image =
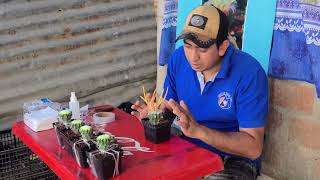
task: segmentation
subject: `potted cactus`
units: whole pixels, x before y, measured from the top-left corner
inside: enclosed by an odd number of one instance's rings
[[[67,126],[67,129],[61,132],[61,136],[63,144],[63,148],[72,156],[74,156],[73,145],[74,143],[80,139],[79,128],[82,124],[82,121],[80,120],[74,120],[70,122],[66,122],[68,123],[64,125]]]
[[[160,143],[169,139],[170,137],[170,133],[172,121],[172,118],[169,118],[170,115],[166,109],[163,113],[163,111],[159,109],[160,106],[167,94],[168,89],[162,99],[163,92],[162,90],[161,96],[157,97],[155,91],[154,91],[152,96],[150,100],[147,99],[144,87],[143,88],[144,97],[141,96],[141,99],[146,103],[148,110],[148,117],[141,120],[144,127],[144,130],[146,139],[154,143]]]
[[[90,153],[89,154],[89,162],[94,174],[100,179],[103,180],[119,175],[119,174],[121,170],[121,156],[123,155],[123,151],[117,143],[115,139],[112,135],[104,134],[103,135],[99,135],[96,140],[96,142],[98,149]]]
[[[81,135],[81,138],[73,144],[73,148],[76,158],[77,162],[80,167],[89,167],[89,165],[87,161],[88,156],[87,154],[92,151],[95,150],[96,150],[96,146],[94,142],[92,140],[93,134],[93,130],[91,126],[85,125],[80,127],[79,131]]]
[[[79,135],[81,133],[79,131],[82,126],[84,125],[83,121],[78,119],[79,120],[74,120],[70,123],[70,127],[71,129],[74,133]]]
[[[65,131],[68,131],[70,122],[71,122],[72,112],[68,110],[63,110],[58,113],[58,122],[53,123],[53,126],[56,132],[58,141],[58,144],[62,147],[64,146],[62,137],[62,133]]]
[[[62,121],[63,124],[68,128],[69,128],[69,126],[72,120],[71,118],[72,116],[72,111],[71,111],[67,109],[65,110],[63,110],[58,113],[59,120]]]

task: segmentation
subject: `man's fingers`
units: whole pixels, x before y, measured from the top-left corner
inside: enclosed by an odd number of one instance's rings
[[[181,121],[178,121],[174,123],[183,129],[181,130],[187,129],[188,126],[187,123]]]
[[[141,101],[136,101],[134,105],[138,107],[139,108],[145,104],[140,102]]]
[[[190,112],[188,108],[184,102],[183,100],[180,101],[180,105],[185,111],[186,112]]]
[[[166,108],[167,109],[171,111],[172,111],[172,109],[170,105],[169,106],[169,101],[168,101],[164,99],[161,105],[161,108],[164,109]]]
[[[145,104],[140,102],[141,101],[136,101],[135,104],[132,105],[131,108],[138,111],[142,111],[146,106]]]
[[[139,117],[140,113],[136,111],[132,111],[131,114],[132,115],[138,118],[139,120]]]
[[[160,109],[163,109],[167,108],[168,105],[166,105],[166,100],[162,100],[164,101],[160,104]]]
[[[168,104],[169,104],[172,109],[172,112],[180,118],[180,120],[185,121],[189,120],[188,119],[187,115],[188,115],[184,110],[178,103],[171,99],[170,99]]]
[[[137,101],[130,107],[133,109],[137,110],[138,106],[139,108],[139,103],[141,102]]]
[[[178,116],[179,116],[180,113],[179,106],[174,100],[170,99],[168,104],[171,108],[173,113]]]
[[[142,108],[141,107],[136,105],[132,105],[131,108],[137,111],[140,111],[138,110]]]

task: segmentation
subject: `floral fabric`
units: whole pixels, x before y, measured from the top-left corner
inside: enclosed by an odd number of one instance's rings
[[[315,84],[317,90],[318,98],[320,98],[320,1],[286,0],[277,0],[277,6],[276,15],[274,28],[273,41],[269,66],[269,75],[277,78],[299,80],[306,81]]]

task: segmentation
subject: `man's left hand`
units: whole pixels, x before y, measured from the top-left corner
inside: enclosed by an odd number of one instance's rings
[[[168,105],[172,108],[172,112],[177,116],[178,116],[180,120],[175,122],[177,123],[176,124],[181,127],[181,129],[184,134],[185,135],[192,138],[196,138],[199,136],[197,136],[200,132],[198,131],[201,131],[201,127],[194,119],[191,113],[188,108],[184,102],[185,101],[180,101],[180,104],[179,104],[175,101],[171,99],[170,99],[168,103]]]

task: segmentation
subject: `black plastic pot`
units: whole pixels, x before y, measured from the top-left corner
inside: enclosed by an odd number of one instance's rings
[[[58,144],[62,147],[63,147],[64,143],[63,145],[63,141],[61,131],[63,131],[65,128],[66,130],[66,128],[63,123],[59,122],[55,122],[54,124],[53,122],[53,126],[55,130],[57,137]]]
[[[105,134],[103,132],[95,131],[97,132],[93,132],[93,138],[91,139],[96,140],[96,138],[100,135]]]
[[[165,109],[163,115],[163,119],[164,119],[160,124],[154,125],[150,123],[149,118],[146,118],[142,119],[142,121],[144,128],[145,135],[146,139],[156,144],[163,142],[171,138],[170,137],[171,126],[176,116],[169,110],[167,109]]]
[[[87,161],[88,155],[88,153],[93,151],[97,149],[96,145],[91,141],[87,141],[87,143],[86,143],[82,140],[80,140],[74,143],[74,151],[78,165],[83,168],[89,167],[89,165]]]
[[[115,160],[113,156],[111,154],[99,152],[94,152],[91,156],[90,161],[92,165],[92,170],[93,170],[95,175],[101,180],[105,180],[113,177],[116,166]],[[122,170],[121,165],[121,158],[123,154],[123,151],[119,148],[114,150],[118,152],[119,152],[119,158],[118,169],[118,170],[120,174]],[[114,154],[116,158],[118,155],[118,153],[117,153],[113,151],[107,151],[110,153]]]
[[[163,114],[163,118],[167,120],[172,123],[176,117],[176,115],[172,113],[173,112],[167,109],[165,109]]]
[[[75,157],[74,150],[73,152],[73,147],[74,143],[80,139],[80,135],[75,134],[71,129],[65,129],[61,131],[60,131],[63,144],[63,148],[72,156]]]
[[[157,144],[165,141],[170,139],[170,133],[172,121],[167,120],[163,120],[160,124],[155,125],[151,124],[148,118],[145,118],[141,120],[144,127],[145,136],[147,140],[151,141],[153,143]]]

